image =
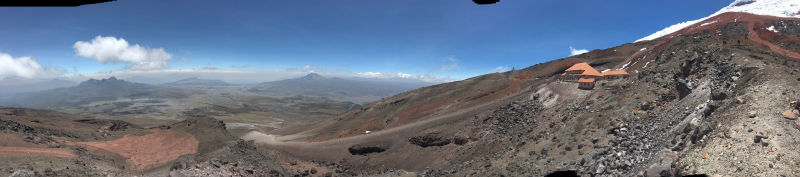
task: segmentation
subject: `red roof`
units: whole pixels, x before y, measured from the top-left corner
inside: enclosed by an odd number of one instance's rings
[[[593,68],[590,68],[586,70],[582,73],[582,75],[593,76],[597,76],[599,77],[604,76],[602,74]]]
[[[580,82],[595,82],[595,79],[593,78],[581,78],[577,81]]]
[[[585,62],[580,62],[582,63],[577,63],[572,66],[565,71],[583,70],[582,74],[580,75],[595,76],[599,77],[603,76],[602,74]]]
[[[567,69],[566,70],[566,71],[581,70],[586,70],[592,68],[589,64],[585,62],[580,62],[582,63],[577,63]]]
[[[601,73],[606,76],[615,75],[628,75],[629,73],[623,70],[611,70],[613,71],[608,71]]]

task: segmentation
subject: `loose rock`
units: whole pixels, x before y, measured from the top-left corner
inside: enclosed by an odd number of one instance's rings
[[[751,111],[749,112],[748,113],[748,117],[751,118],[755,118],[757,113],[756,111]]]
[[[790,119],[790,120],[794,120],[798,119],[798,111],[795,109],[791,109],[783,112],[783,118]]]

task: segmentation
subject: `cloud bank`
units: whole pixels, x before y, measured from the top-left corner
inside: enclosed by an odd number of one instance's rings
[[[570,56],[572,56],[581,54],[589,52],[587,49],[576,49],[571,46],[569,47],[570,49]]]
[[[93,40],[88,42],[84,41],[77,41],[73,47],[77,56],[93,59],[103,64],[110,63],[127,63],[126,69],[135,70],[152,70],[168,68],[167,60],[168,62],[174,56],[167,52],[162,48],[157,48],[153,49],[141,46],[137,44],[131,45],[124,39],[111,36],[96,36]]]
[[[44,67],[36,60],[30,56],[26,56],[14,58],[10,54],[4,53],[0,53],[0,78],[11,77],[33,78],[34,77],[52,77],[60,75],[66,71],[60,69],[54,68]]]
[[[0,76],[17,76],[27,78],[31,78],[37,75],[40,70],[42,70],[42,66],[34,59],[32,57],[26,56],[22,57],[14,58],[10,55],[5,53],[0,53]]]
[[[354,75],[355,77],[374,78],[395,78],[414,79],[418,79],[422,80],[422,76],[416,76],[409,74],[401,72],[392,72],[388,73],[374,72],[359,72]]]

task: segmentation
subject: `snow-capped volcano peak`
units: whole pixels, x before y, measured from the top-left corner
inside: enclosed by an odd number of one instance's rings
[[[710,16],[695,20],[683,22],[668,27],[636,41],[637,42],[641,41],[652,40],[672,33],[720,14],[728,12],[742,12],[760,15],[766,15],[780,17],[800,18],[800,0],[735,0],[735,1]]]

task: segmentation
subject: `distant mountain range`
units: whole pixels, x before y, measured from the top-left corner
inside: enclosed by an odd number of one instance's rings
[[[247,91],[271,96],[287,97],[285,96],[302,96],[323,97],[343,101],[349,101],[361,104],[367,103],[410,90],[434,84],[432,83],[417,81],[405,81],[401,82],[391,81],[359,79],[346,79],[334,77],[325,77],[315,73],[311,73],[303,77],[262,83],[247,89]]]
[[[72,106],[86,104],[97,101],[110,101],[120,99],[155,98],[185,98],[192,94],[200,93],[203,91],[193,89],[168,87],[129,82],[111,77],[111,78],[99,80],[95,79],[91,79],[83,82],[75,86],[21,94],[11,99],[10,103],[5,103],[14,106],[20,106],[34,108],[48,108],[66,106]]]
[[[201,79],[196,77],[192,77],[173,82],[162,84],[164,85],[182,87],[224,87],[233,86],[233,85],[221,80]]]
[[[203,94],[207,92],[202,88],[225,87],[238,87],[249,93],[273,97],[322,97],[334,100],[364,104],[403,92],[433,84],[427,82],[403,80],[390,80],[359,78],[348,79],[333,77],[326,77],[313,73],[303,77],[263,83],[253,86],[234,85],[221,80],[203,79],[193,77],[159,85],[155,85],[131,82],[113,77],[105,79],[91,79],[76,85],[72,82],[63,80],[53,80],[37,82],[33,84],[26,84],[26,82],[6,82],[15,83],[20,86],[11,86],[1,85],[4,91],[13,89],[22,90],[29,88],[27,93],[16,92],[12,94],[0,95],[0,105],[36,108],[56,109],[66,107],[73,107],[100,101],[112,101],[120,99],[135,99],[144,98],[167,99],[177,99],[186,98],[194,94]]]
[[[31,92],[47,90],[57,88],[63,87],[67,87],[77,85],[77,83],[72,81],[59,79],[34,79],[12,78],[6,78],[1,80],[0,81],[0,95],[7,94],[12,94],[24,92]]]

